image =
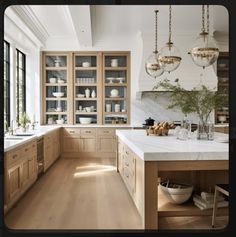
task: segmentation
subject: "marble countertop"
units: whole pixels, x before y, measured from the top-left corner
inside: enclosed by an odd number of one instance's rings
[[[146,161],[170,161],[193,160],[228,160],[229,154],[229,143],[222,142],[222,140],[228,139],[228,134],[219,133],[215,133],[215,139],[211,141],[193,139],[185,140],[181,140],[177,139],[174,135],[164,136],[147,136],[145,130],[116,130],[117,136],[137,155],[142,159]]]

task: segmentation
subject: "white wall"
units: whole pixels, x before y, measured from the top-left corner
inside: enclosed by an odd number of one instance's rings
[[[35,114],[36,121],[39,121],[40,115],[40,77],[39,73],[40,65],[40,48],[42,44],[40,42],[28,28],[20,18],[9,8],[7,8],[5,13],[4,20],[4,39],[10,43],[11,49],[11,72],[10,70],[11,84],[10,82],[11,87],[10,91],[11,95],[11,115],[10,113],[11,120],[16,120],[16,106],[15,87],[16,89],[15,80],[16,72],[15,68],[16,56],[15,50],[16,48],[23,52],[26,56],[26,111],[32,120]]]

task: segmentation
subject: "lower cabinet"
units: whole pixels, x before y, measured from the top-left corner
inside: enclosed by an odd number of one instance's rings
[[[94,137],[82,137],[80,140],[80,145],[81,143],[80,147],[79,152],[96,152],[96,138]]]
[[[106,136],[108,137],[104,136],[106,137],[98,137],[97,140],[97,151],[100,152],[113,152],[115,151],[114,147],[115,149],[115,144],[114,144],[115,142],[113,136]]]
[[[80,138],[72,137],[63,137],[63,152],[70,153],[75,153],[80,151],[80,146],[81,146],[80,142]]]
[[[37,154],[36,139],[35,141],[31,141],[27,144],[16,148],[10,151],[5,153],[4,164],[4,212],[8,211],[10,208],[37,179]]]

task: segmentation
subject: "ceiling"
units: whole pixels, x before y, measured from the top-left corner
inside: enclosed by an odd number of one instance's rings
[[[102,40],[104,37],[111,36],[128,36],[136,34],[138,31],[147,32],[154,32],[155,9],[159,9],[158,22],[158,32],[161,34],[168,34],[168,15],[169,5],[130,5],[126,6],[118,5],[73,5],[26,5],[28,10],[35,20],[47,33],[47,37],[68,37],[75,38],[79,41],[80,45],[93,44],[98,40]],[[191,32],[200,32],[201,28],[201,5],[172,5],[172,28],[173,34]],[[210,28],[212,32],[216,32],[222,34],[228,34],[228,12],[223,6],[215,5],[210,7]]]

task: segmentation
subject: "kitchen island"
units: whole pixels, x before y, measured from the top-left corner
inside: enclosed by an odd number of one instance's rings
[[[228,142],[221,142],[228,139],[228,135],[225,134],[215,133],[215,140],[209,141],[191,139],[183,141],[170,134],[169,136],[147,136],[145,130],[116,130],[116,134],[118,138],[117,161],[117,169],[120,173],[129,192],[142,218],[143,228],[148,229],[158,229],[158,218],[165,216],[183,216],[212,215],[212,209],[202,211],[195,206],[190,202],[180,205],[170,204],[163,199],[158,189],[158,183],[162,179],[168,179],[180,182],[190,183],[194,185],[194,191],[213,191],[215,183],[228,183],[228,176],[229,162],[228,158],[229,152]],[[222,214],[228,213],[226,209],[222,208]]]

